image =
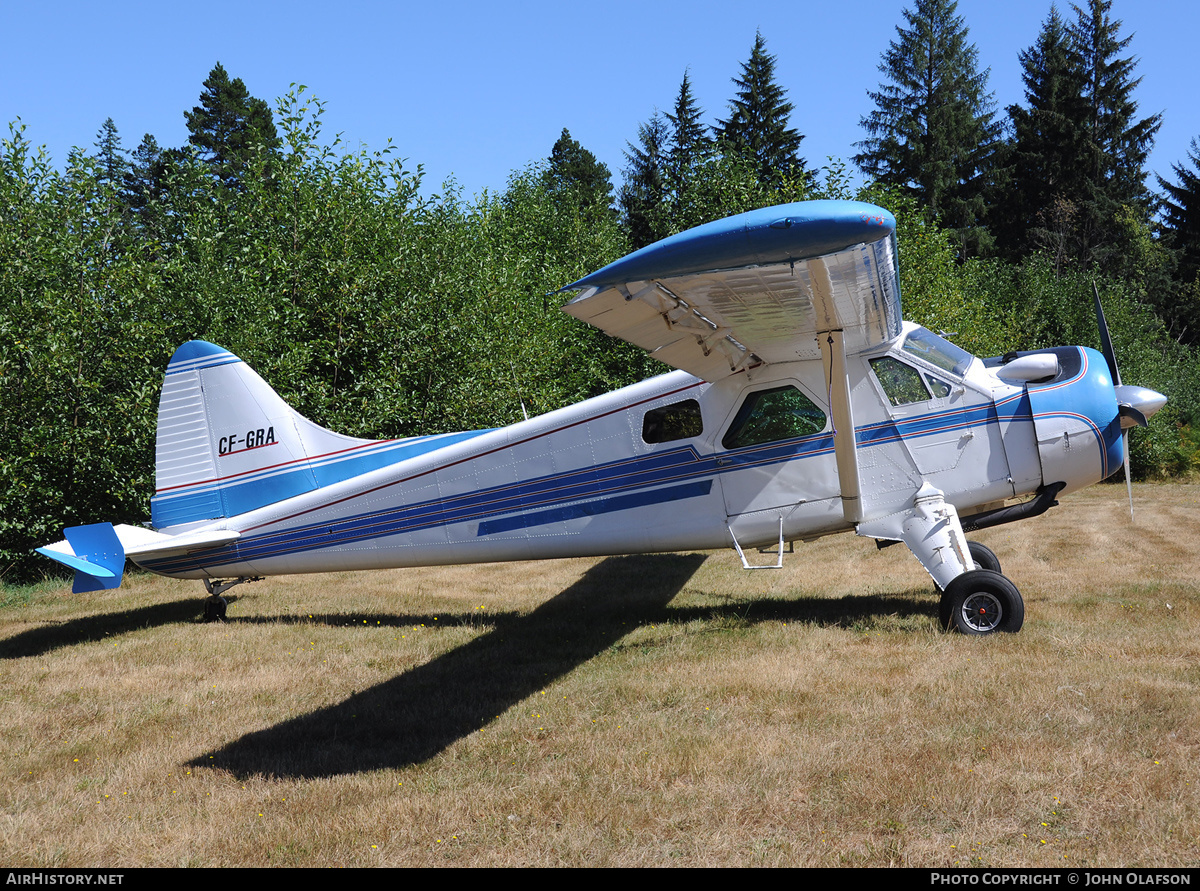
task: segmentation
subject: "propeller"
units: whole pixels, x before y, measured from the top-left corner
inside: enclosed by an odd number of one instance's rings
[[[1102,349],[1113,382],[1122,432],[1123,463],[1132,520],[1133,514],[1133,502],[1130,466],[1129,433],[1134,426],[1147,427],[1148,418],[1160,409],[1167,401],[1166,397],[1152,390],[1138,386],[1122,384],[1108,327],[1095,281],[1093,281],[1096,314]]]

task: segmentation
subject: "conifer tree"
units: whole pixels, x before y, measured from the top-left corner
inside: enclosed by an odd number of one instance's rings
[[[1065,231],[1086,193],[1086,179],[1083,160],[1087,152],[1086,107],[1083,98],[1084,71],[1068,28],[1056,9],[1052,7],[1035,44],[1019,54],[1028,107],[1012,105],[1008,109],[1014,135],[1008,160],[1009,186],[999,196],[992,223],[997,239],[1012,258],[1020,258],[1038,248],[1050,251],[1060,263],[1065,257]]]
[[[798,154],[803,135],[788,125],[793,106],[786,98],[786,91],[776,83],[774,72],[776,57],[767,53],[763,36],[758,32],[749,60],[743,64],[741,77],[732,78],[739,91],[731,101],[729,119],[718,122],[716,137],[723,151],[744,155],[756,161],[760,183],[771,184],[789,176],[802,175],[805,171],[805,162]]]
[[[1145,186],[1145,162],[1161,123],[1161,114],[1137,120],[1137,103],[1132,96],[1141,79],[1132,77],[1137,61],[1134,57],[1118,58],[1133,38],[1120,36],[1121,21],[1111,19],[1111,0],[1089,0],[1085,7],[1074,6],[1078,18],[1070,30],[1081,63],[1084,80],[1082,95],[1086,110],[1084,125],[1088,146],[1080,161],[1089,184],[1076,225],[1080,260],[1104,263],[1127,247],[1121,242],[1120,227],[1113,224],[1125,206],[1136,211],[1141,219],[1149,220],[1150,196]]]
[[[549,187],[563,196],[570,195],[583,206],[610,208],[612,199],[611,175],[608,168],[571,136],[565,127],[552,149],[546,176]]]
[[[692,91],[688,72],[685,71],[675,103],[674,114],[666,113],[665,117],[671,126],[668,155],[669,174],[675,189],[688,178],[689,172],[711,151],[712,142],[706,133],[707,129],[701,122],[703,112],[698,106]]]
[[[130,164],[124,174],[122,186],[122,200],[145,237],[161,242],[168,239],[166,229],[171,217],[171,175],[186,158],[182,149],[162,149],[153,135],[147,133],[132,154]]]
[[[862,150],[854,159],[862,171],[876,180],[911,191],[926,208],[967,241],[981,240],[987,193],[1000,133],[987,83],[989,69],[978,70],[976,47],[968,42],[968,30],[953,0],[916,0],[914,8],[903,12],[908,28],[897,27],[898,39],[890,43],[879,69],[888,79],[877,92],[868,91],[877,108],[860,121],[869,138],[857,144]]]
[[[97,141],[93,144],[97,150],[96,158],[98,162],[97,181],[102,190],[104,211],[108,219],[107,228],[110,236],[105,240],[106,245],[111,245],[119,219],[123,210],[120,197],[120,192],[128,165],[115,122],[109,116],[101,127],[97,134]]]
[[[112,118],[108,117],[97,134],[97,140],[94,144],[98,151],[97,156],[101,169],[101,181],[114,187],[119,187],[123,180],[124,173],[128,165],[117,128]]]
[[[649,122],[639,125],[638,144],[627,143],[629,149],[624,153],[629,164],[624,171],[624,183],[620,192],[620,205],[625,227],[628,232],[632,248],[639,249],[670,234],[668,206],[668,177],[670,142],[670,134],[665,119],[656,111]]]
[[[1171,166],[1179,181],[1177,185],[1159,176],[1158,183],[1166,191],[1166,198],[1163,203],[1165,222],[1172,241],[1179,254],[1176,278],[1185,286],[1200,284],[1200,143],[1193,137],[1188,154],[1190,167],[1184,164],[1175,164]]]
[[[215,176],[226,185],[238,185],[256,153],[263,151],[273,154],[279,150],[280,143],[271,112],[265,101],[251,96],[241,78],[231,79],[218,61],[205,81],[199,105],[184,114],[190,134],[189,143],[198,149],[201,159],[208,163]]]

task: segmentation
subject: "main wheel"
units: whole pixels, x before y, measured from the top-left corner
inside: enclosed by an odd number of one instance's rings
[[[1002,573],[1000,561],[994,552],[986,546],[976,541],[968,541],[969,551],[972,559],[978,569],[986,569],[998,573]]]
[[[977,541],[968,541],[970,555],[977,569],[985,569],[997,573],[1002,573],[1000,561],[994,552],[988,547]],[[935,583],[935,591],[941,598],[939,605],[939,621],[941,629],[946,629],[950,622],[949,604],[944,596],[944,591]]]
[[[1024,612],[1023,600],[1016,586],[1000,573],[985,568],[962,573],[952,580],[943,593],[939,613],[944,627],[969,635],[985,635],[1000,632],[1015,633],[1023,626]]]

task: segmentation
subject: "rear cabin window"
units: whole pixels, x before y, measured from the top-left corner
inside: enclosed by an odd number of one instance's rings
[[[699,436],[704,432],[699,402],[693,398],[648,411],[644,416],[642,438],[648,444],[664,443]]]
[[[826,427],[826,417],[823,411],[795,387],[786,386],[748,394],[722,441],[724,448],[733,449],[801,437],[821,432]]]

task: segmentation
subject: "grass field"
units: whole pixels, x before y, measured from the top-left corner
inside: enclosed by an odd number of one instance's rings
[[[907,551],[845,536],[799,545],[780,571],[745,573],[730,552],[290,577],[237,587],[226,624],[198,625],[201,585],[132,574],[119,590],[72,596],[67,588],[8,591],[0,615],[0,861],[9,866],[438,865],[1196,866],[1200,859],[1200,486],[1196,485],[1136,486],[1137,517],[1131,524],[1123,486],[1100,486],[1068,498],[1042,518],[980,533],[1025,595],[1027,620],[1021,634],[972,639],[938,632],[932,583]]]

